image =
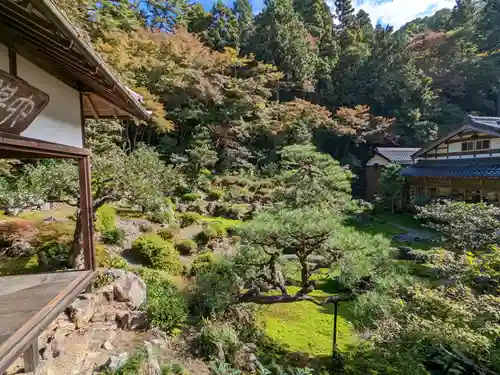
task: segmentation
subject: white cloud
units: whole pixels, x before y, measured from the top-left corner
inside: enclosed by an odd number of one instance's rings
[[[391,0],[381,3],[380,0],[364,0],[363,4],[358,4],[354,7],[358,10],[363,9],[368,13],[373,23],[376,24],[378,20],[381,20],[383,24],[389,24],[398,29],[406,23],[416,18],[433,14],[438,10],[445,8],[452,8],[455,4],[455,0]],[[362,1],[357,2],[361,3]]]

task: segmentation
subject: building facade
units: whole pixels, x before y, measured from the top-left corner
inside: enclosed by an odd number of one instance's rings
[[[419,148],[406,148],[384,147],[377,147],[374,154],[369,160],[366,165],[365,172],[365,199],[368,201],[372,201],[378,192],[381,172],[384,166],[391,164],[409,165],[415,163],[411,156],[419,150]]]
[[[403,174],[407,179],[409,187],[409,195],[412,200],[419,196],[433,199],[444,198],[469,202],[473,203],[477,202],[500,203],[500,118],[469,116],[465,125],[421,149],[412,156],[414,160],[419,159],[416,163],[403,169]]]

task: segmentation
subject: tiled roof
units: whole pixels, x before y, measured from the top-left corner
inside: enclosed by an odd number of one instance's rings
[[[487,126],[492,127],[496,129],[500,129],[500,117],[488,117],[476,116],[468,115],[469,119],[472,124],[484,125]]]
[[[484,159],[477,158],[473,159],[453,160],[420,160],[417,164],[409,166],[402,170],[402,174],[407,177],[441,177],[474,178],[500,178],[500,158],[486,158]]]
[[[410,164],[413,162],[411,156],[420,149],[418,148],[406,148],[384,147],[376,147],[376,152],[381,155],[385,158],[392,162],[400,164]]]

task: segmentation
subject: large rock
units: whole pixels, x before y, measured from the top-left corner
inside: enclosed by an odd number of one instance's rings
[[[147,314],[142,311],[133,311],[129,312],[127,311],[125,312],[120,312],[116,314],[116,322],[119,328],[126,329],[137,330],[141,330],[147,327]]]
[[[106,367],[112,372],[114,372],[125,364],[129,358],[128,353],[124,352],[117,355],[113,355],[109,357],[108,361],[106,363]]]
[[[146,300],[146,285],[143,280],[136,275],[132,273],[128,273],[124,276],[115,281],[113,291],[114,295],[114,299],[121,302],[127,302],[130,308],[135,309],[141,306]]]
[[[73,323],[75,323],[77,329],[84,327],[90,320],[94,314],[93,304],[91,299],[77,299],[68,307],[67,311],[68,315]]]

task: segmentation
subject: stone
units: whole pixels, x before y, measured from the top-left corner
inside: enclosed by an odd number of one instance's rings
[[[142,311],[133,311],[129,312],[121,312],[117,313],[115,319],[117,324],[119,328],[124,329],[140,330],[146,328],[147,324],[147,314]]]
[[[127,361],[129,357],[128,353],[124,352],[117,355],[113,355],[109,357],[106,363],[106,367],[111,371],[113,372],[124,365]]]
[[[46,223],[57,222],[58,220],[58,219],[52,216],[47,216],[49,217],[46,217],[42,220]]]
[[[129,324],[129,328],[133,330],[141,330],[146,328],[147,326],[148,321],[147,317],[147,313],[142,311],[133,311],[129,313],[129,318],[128,322]]]
[[[62,333],[58,332],[57,331],[51,343],[52,356],[55,358],[59,356],[64,348],[64,341],[66,336]]]
[[[108,270],[108,274],[110,274],[113,278],[118,279],[125,278],[126,274],[127,276],[127,271],[126,271],[122,269],[112,268]]]
[[[146,300],[146,285],[143,280],[136,275],[131,273],[127,273],[125,277],[119,279],[115,282],[113,292],[114,290],[114,299],[121,302],[127,302],[131,309],[135,309],[141,306]]]
[[[41,358],[44,360],[48,360],[52,358],[52,352],[51,345],[49,344],[39,350],[40,352]]]
[[[76,299],[68,308],[68,314],[72,322],[75,323],[77,329],[84,327],[90,320],[94,314],[94,310],[93,305],[91,300],[87,299]]]
[[[112,351],[114,348],[113,344],[109,341],[106,341],[102,346],[102,348],[108,351]]]
[[[148,375],[160,375],[163,373],[162,372],[158,359],[154,358],[149,358],[148,361]]]

